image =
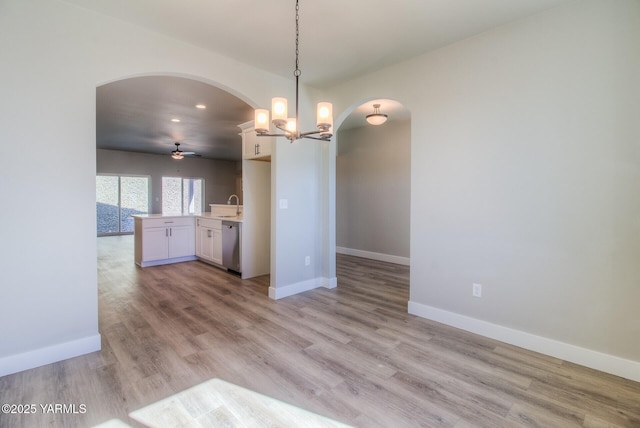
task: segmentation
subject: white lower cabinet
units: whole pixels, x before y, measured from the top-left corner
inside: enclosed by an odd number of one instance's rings
[[[195,230],[193,217],[179,217],[145,218],[135,217],[134,227],[135,243],[135,263],[143,267],[191,260],[195,260]]]
[[[196,233],[196,256],[200,259],[221,265],[222,263],[222,224],[221,220],[199,218],[195,221],[197,222]]]

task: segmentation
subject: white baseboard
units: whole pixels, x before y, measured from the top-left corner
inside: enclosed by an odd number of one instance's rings
[[[635,381],[640,381],[640,362],[625,359],[539,336],[462,315],[410,301],[408,305],[408,313],[415,315],[487,337],[520,347],[611,374]]]
[[[354,256],[381,261],[397,264],[408,266],[410,266],[410,258],[386,254],[373,252],[362,250],[354,249],[343,247],[336,247],[336,252],[342,254],[350,255]]]
[[[3,376],[71,358],[101,350],[101,338],[100,334],[88,337],[54,345],[0,358],[0,376]]]
[[[316,277],[312,279],[288,285],[277,287],[269,286],[269,297],[275,300],[290,296],[317,288],[322,287],[330,289],[337,287],[337,278]]]
[[[135,263],[141,267],[149,267],[169,264],[182,262],[198,260],[198,258],[194,255],[189,255],[191,256],[186,256],[174,258],[143,262]]]

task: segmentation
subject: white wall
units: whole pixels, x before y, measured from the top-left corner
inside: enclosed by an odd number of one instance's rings
[[[233,161],[186,157],[181,160],[173,160],[170,155],[147,154],[113,150],[102,150],[98,149],[96,167],[98,174],[145,175],[150,177],[151,185],[151,213],[162,213],[162,176],[172,177],[201,178],[205,180],[205,191],[204,210],[209,212],[209,204],[225,204],[232,193],[241,196],[236,187],[237,183],[238,162]]]
[[[410,119],[391,120],[380,126],[365,126],[338,132],[337,139],[336,179],[336,244],[339,252],[403,264],[409,264],[410,222],[410,168],[411,158]]]
[[[0,139],[20,153],[0,170],[0,192],[3,208],[0,212],[2,244],[0,262],[2,298],[0,302],[0,375],[99,349],[100,338],[98,329],[95,220],[96,128],[95,122],[96,86],[126,77],[159,74],[196,78],[224,89],[254,106],[267,106],[274,93],[293,98],[294,87],[292,80],[279,77],[204,50],[56,0],[3,0],[0,4],[0,50],[3,64],[0,68]],[[275,174],[283,184],[282,194],[289,198],[291,207],[306,206],[294,212],[299,216],[286,223],[287,239],[278,239],[279,233],[272,233],[277,242],[273,253],[279,270],[298,263],[298,240],[314,246],[322,241],[313,210],[318,210],[319,161],[311,156],[316,147],[294,150],[290,145],[278,145],[274,157],[279,159]],[[323,260],[314,260],[313,271],[297,269],[282,275],[275,271],[277,288],[308,282],[322,269]],[[303,87],[301,102],[305,108],[312,103]],[[273,220],[280,227],[281,218]],[[306,173],[296,176],[300,168]]]
[[[592,0],[574,3],[473,37],[432,53],[362,77],[332,89],[335,112],[345,111],[370,96],[397,99],[412,111],[411,180],[411,312],[640,381],[640,285],[640,120],[640,2],[629,0],[605,1]],[[471,297],[472,282],[483,284],[483,298]]]

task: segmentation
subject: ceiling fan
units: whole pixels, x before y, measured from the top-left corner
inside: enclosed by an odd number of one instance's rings
[[[172,158],[177,160],[182,159],[186,156],[193,156],[198,157],[201,155],[198,155],[194,152],[190,152],[182,151],[179,149],[180,143],[176,142],[175,141],[176,149],[177,150],[172,151],[171,154]]]

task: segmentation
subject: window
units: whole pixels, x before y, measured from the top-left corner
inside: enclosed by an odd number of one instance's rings
[[[203,196],[204,180],[196,178],[162,177],[162,214],[192,214],[204,211],[203,202],[204,200]]]
[[[97,231],[98,236],[116,234],[132,233],[134,229],[132,214],[146,214],[149,210],[149,177],[107,175],[97,175],[96,180],[96,197]]]

